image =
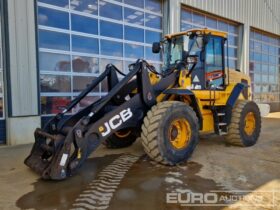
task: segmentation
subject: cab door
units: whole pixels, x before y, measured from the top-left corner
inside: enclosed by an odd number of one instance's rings
[[[210,88],[219,90],[220,89],[224,89],[225,87],[225,70],[224,51],[224,47],[225,39],[221,37],[210,36],[206,46],[205,53],[205,61],[204,65],[205,71],[205,85],[206,89],[210,89]]]

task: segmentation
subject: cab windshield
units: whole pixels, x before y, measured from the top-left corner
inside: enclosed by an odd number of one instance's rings
[[[163,56],[163,71],[165,71],[175,67],[177,62],[182,60],[186,58],[185,56],[188,55],[196,55],[200,56],[200,53],[202,49],[203,44],[203,40],[202,36],[194,35],[189,36],[187,35],[183,35],[181,36],[177,36],[170,39],[165,39],[163,42],[162,50]]]

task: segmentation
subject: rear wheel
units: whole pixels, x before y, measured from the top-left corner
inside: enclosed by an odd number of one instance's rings
[[[127,147],[133,144],[137,138],[137,135],[130,129],[124,129],[117,132],[116,132],[104,141],[104,145],[108,148],[122,148]]]
[[[232,115],[231,122],[228,129],[228,133],[226,137],[227,142],[233,145],[241,146],[246,147],[254,145],[257,141],[259,137],[261,129],[261,118],[259,109],[256,103],[252,101],[247,101],[243,100],[245,101],[238,101],[235,106],[232,112]]]
[[[198,120],[195,113],[191,107],[182,102],[172,101],[166,101],[153,106],[144,119],[144,122],[142,126],[142,134],[141,132],[142,144],[145,151],[150,158],[157,162],[168,165],[173,165],[182,162],[186,160],[190,157],[198,142],[198,135],[199,131]]]

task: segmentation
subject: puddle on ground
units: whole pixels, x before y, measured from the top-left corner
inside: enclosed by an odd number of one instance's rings
[[[164,166],[151,162],[146,156],[141,158],[141,160],[134,164],[128,172],[125,179],[121,183],[110,204],[109,210],[116,210],[120,209],[125,210],[137,209],[142,210],[150,210],[159,209],[163,210],[196,209],[205,209],[210,210],[215,209],[221,209],[225,207],[213,207],[209,206],[205,207],[191,207],[181,206],[178,204],[167,204],[166,199],[166,194],[173,192],[184,192],[188,190],[195,193],[208,193],[213,190],[220,191],[224,189],[222,187],[217,185],[217,183],[210,179],[205,179],[197,175],[196,175],[203,166],[194,162],[189,162],[181,166],[167,167],[169,166]],[[230,196],[228,193],[218,193],[219,195]]]
[[[166,199],[167,193],[176,192],[182,192],[188,190],[192,192],[207,193],[214,190],[223,190],[222,186],[218,186],[212,179],[205,179],[197,175],[197,174],[203,166],[195,162],[189,162],[180,166],[169,167],[154,163],[145,155],[133,165],[127,173],[114,194],[109,206],[108,210],[129,210],[133,209],[138,210],[153,210],[157,209],[164,210],[195,209],[205,209],[210,210],[215,209],[221,209],[224,207],[188,207],[177,204],[167,204]],[[78,174],[66,180],[60,182],[39,180],[34,183],[34,191],[27,193],[17,200],[17,206],[22,209],[50,210],[55,209],[62,210],[71,208],[75,200],[83,190],[87,188],[89,184],[101,170],[114,161],[120,155],[109,155],[111,156],[100,157],[87,160],[81,169]],[[228,196],[229,194],[224,193],[222,194]]]
[[[34,191],[28,193],[19,198],[16,203],[17,207],[21,209],[49,210],[57,209],[59,210],[70,209],[72,204],[79,195],[88,185],[96,176],[101,170],[116,159],[120,155],[110,155],[108,156],[88,159],[81,168],[76,175],[65,180],[61,181],[56,181],[44,180],[40,179],[34,183]]]

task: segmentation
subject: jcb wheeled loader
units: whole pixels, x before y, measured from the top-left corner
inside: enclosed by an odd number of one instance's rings
[[[244,74],[228,67],[228,56],[227,33],[205,29],[195,29],[187,31],[168,35],[160,42],[153,44],[153,53],[161,53],[163,60],[162,69],[157,71],[154,67],[144,60],[138,60],[129,66],[130,71],[126,76],[112,64],[108,64],[104,72],[83,91],[67,106],[65,110],[54,117],[41,129],[35,129],[35,142],[30,155],[25,159],[25,164],[41,175],[43,179],[62,180],[74,174],[92,152],[103,142],[109,147],[123,147],[132,144],[137,137],[141,136],[143,147],[148,156],[156,162],[168,165],[174,165],[187,160],[191,155],[198,143],[199,132],[215,133],[219,135],[224,135],[224,139],[231,144],[247,147],[255,144],[259,136],[261,128],[261,120],[259,108],[251,99],[250,78]],[[77,113],[67,118],[65,114],[73,108],[104,79],[108,85],[108,94]],[[124,77],[119,81],[120,75]]]

